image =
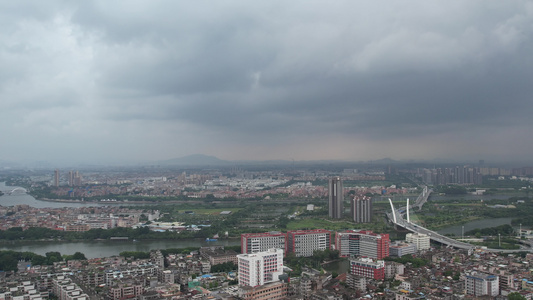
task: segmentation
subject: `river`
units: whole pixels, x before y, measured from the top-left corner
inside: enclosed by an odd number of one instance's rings
[[[207,242],[202,239],[185,239],[181,240],[130,241],[93,241],[71,242],[37,241],[28,241],[0,242],[0,250],[12,250],[20,252],[30,251],[44,256],[48,252],[58,251],[62,254],[73,254],[76,252],[83,252],[87,258],[107,257],[117,255],[121,252],[126,251],[140,251],[147,252],[151,250],[161,249],[180,248],[210,246],[233,246],[240,245],[240,239],[226,239],[213,242]]]
[[[471,230],[495,227],[502,225],[508,224],[510,225],[513,218],[507,217],[509,218],[496,218],[477,220],[465,223],[466,224],[451,226],[436,231],[443,235],[449,234],[453,234],[456,236],[462,236],[463,225],[464,227],[464,232],[467,232]]]
[[[85,203],[67,202],[62,202],[44,201],[38,200],[29,194],[17,192],[11,195],[7,193],[18,187],[12,186],[6,186],[4,182],[0,182],[0,190],[5,194],[2,196],[0,196],[0,206],[12,206],[25,204],[36,208],[52,208],[75,207],[105,206],[109,206],[111,203],[102,204],[98,203],[90,202]],[[119,204],[124,205],[123,202]]]
[[[439,195],[434,193],[429,196],[428,201],[432,202],[445,201],[455,200],[462,201],[480,201],[501,200],[505,200],[511,197],[524,197],[526,193],[511,193],[507,194],[485,195],[474,195],[470,194],[460,195]]]

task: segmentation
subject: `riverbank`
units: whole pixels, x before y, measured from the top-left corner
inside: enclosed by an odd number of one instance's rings
[[[74,243],[97,242],[138,242],[142,243],[146,242],[149,243],[153,242],[170,241],[177,241],[175,242],[192,240],[205,241],[208,243],[233,243],[237,240],[240,244],[240,237],[231,237],[220,239],[215,240],[211,239],[207,242],[205,238],[194,238],[188,237],[169,239],[160,238],[154,239],[147,239],[129,238],[125,238],[117,239],[75,239],[71,240],[61,239],[28,239],[12,240],[0,239],[0,246],[5,245],[19,244],[26,243]]]
[[[477,216],[471,216],[465,219],[464,219],[457,222],[449,222],[437,226],[433,226],[425,224],[420,224],[423,226],[428,229],[435,231],[437,231],[450,227],[463,225],[474,221],[481,220],[484,218]]]
[[[35,198],[36,197],[32,195],[30,196],[34,197],[36,200],[41,201],[60,203],[69,203],[92,204],[104,205],[109,204],[163,204],[176,204],[180,203],[179,200],[159,201],[87,201],[83,200],[65,199],[57,199],[39,198]]]
[[[59,199],[37,198],[30,194],[26,194],[36,199],[34,200],[53,203],[65,203],[76,204],[91,205],[93,204],[98,206],[113,205],[145,205],[178,204],[193,204],[202,203],[205,201],[193,200],[167,200],[163,201],[159,200],[155,201],[141,201],[133,200],[135,201],[130,200],[116,201],[92,201],[69,199]]]
[[[496,227],[501,225],[510,224],[513,218],[509,217],[504,218],[495,218],[483,219],[479,218],[475,220],[444,228],[437,230],[437,232],[444,235],[449,234],[449,235],[462,236],[463,232],[467,232],[471,230],[487,228]]]

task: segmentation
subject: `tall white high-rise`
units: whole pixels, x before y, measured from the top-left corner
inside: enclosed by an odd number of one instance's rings
[[[329,217],[336,219],[342,219],[344,210],[343,205],[344,197],[342,180],[338,177],[329,179],[328,189],[329,195]]]
[[[59,187],[59,178],[60,174],[58,169],[57,168],[54,172],[54,185],[55,187]]]
[[[279,276],[283,274],[283,249],[271,249],[262,252],[258,252],[251,254],[243,254],[237,255],[238,263],[238,280],[240,286],[248,286],[252,287],[261,286],[268,283],[279,281]]]
[[[372,222],[372,198],[365,196],[355,196],[351,201],[351,214],[352,218],[355,223],[368,223]]]

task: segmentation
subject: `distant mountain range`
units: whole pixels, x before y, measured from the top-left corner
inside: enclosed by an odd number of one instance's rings
[[[365,161],[343,160],[271,160],[222,160],[214,156],[199,154],[195,154],[177,158],[155,162],[156,164],[164,166],[204,167],[213,166],[255,165],[272,166],[295,165],[299,166],[306,165],[340,165],[344,164],[351,165],[355,164],[370,165],[408,165],[419,164],[423,165],[430,164],[466,164],[464,163],[436,159],[432,160],[421,160],[417,161],[413,160],[396,160],[389,158]]]
[[[121,163],[116,161],[112,164],[100,163],[102,164],[86,164],[63,162],[49,162],[43,161],[19,163],[7,161],[0,158],[0,170],[4,169],[19,168],[50,168],[75,167],[94,168],[112,166],[132,166],[155,165],[173,167],[187,167],[198,168],[243,166],[272,167],[299,166],[326,166],[342,168],[356,168],[360,165],[369,166],[383,166],[394,165],[398,167],[404,166],[409,167],[416,165],[423,167],[429,167],[437,165],[455,164],[457,165],[466,164],[477,165],[479,162],[463,162],[443,159],[423,160],[396,160],[389,158],[378,159],[376,160],[359,161],[346,159],[342,160],[296,160],[292,159],[284,160],[223,160],[213,156],[201,154],[190,155],[166,160],[137,162],[136,163],[128,162]],[[530,163],[499,163],[498,166],[503,167],[514,166],[512,167],[528,165]]]
[[[195,154],[177,158],[171,159],[157,162],[158,164],[165,165],[188,166],[207,166],[211,165],[216,166],[221,166],[234,164],[233,162],[222,160],[214,156],[205,155],[201,154]]]
[[[276,165],[295,164],[299,165],[306,164],[333,164],[349,162],[345,160],[328,160],[306,161],[282,160],[267,160],[263,161],[255,160],[240,160],[234,161],[222,160],[214,156],[199,154],[196,154],[157,162],[158,165],[176,166],[228,166],[237,164],[252,165],[256,164],[263,165]],[[401,163],[397,161],[388,158],[364,162],[357,162],[359,163],[388,164]]]

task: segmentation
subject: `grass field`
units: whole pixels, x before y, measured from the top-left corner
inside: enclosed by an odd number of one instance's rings
[[[485,204],[481,202],[473,202],[459,203],[453,202],[455,203],[435,203],[436,205],[441,206],[460,206],[469,207],[484,206]]]
[[[231,207],[233,208],[223,208],[203,209],[190,209],[180,210],[180,213],[182,213],[186,211],[188,212],[191,211],[195,213],[193,214],[200,214],[217,215],[221,213],[219,212],[226,211],[230,211],[233,213],[234,213],[242,209],[243,208],[237,208]]]
[[[310,219],[292,220],[287,224],[287,230],[310,229],[314,229],[318,228],[330,230],[334,230],[353,229],[355,224],[350,222],[344,221],[333,221],[322,219],[318,219],[312,218],[314,219]]]

